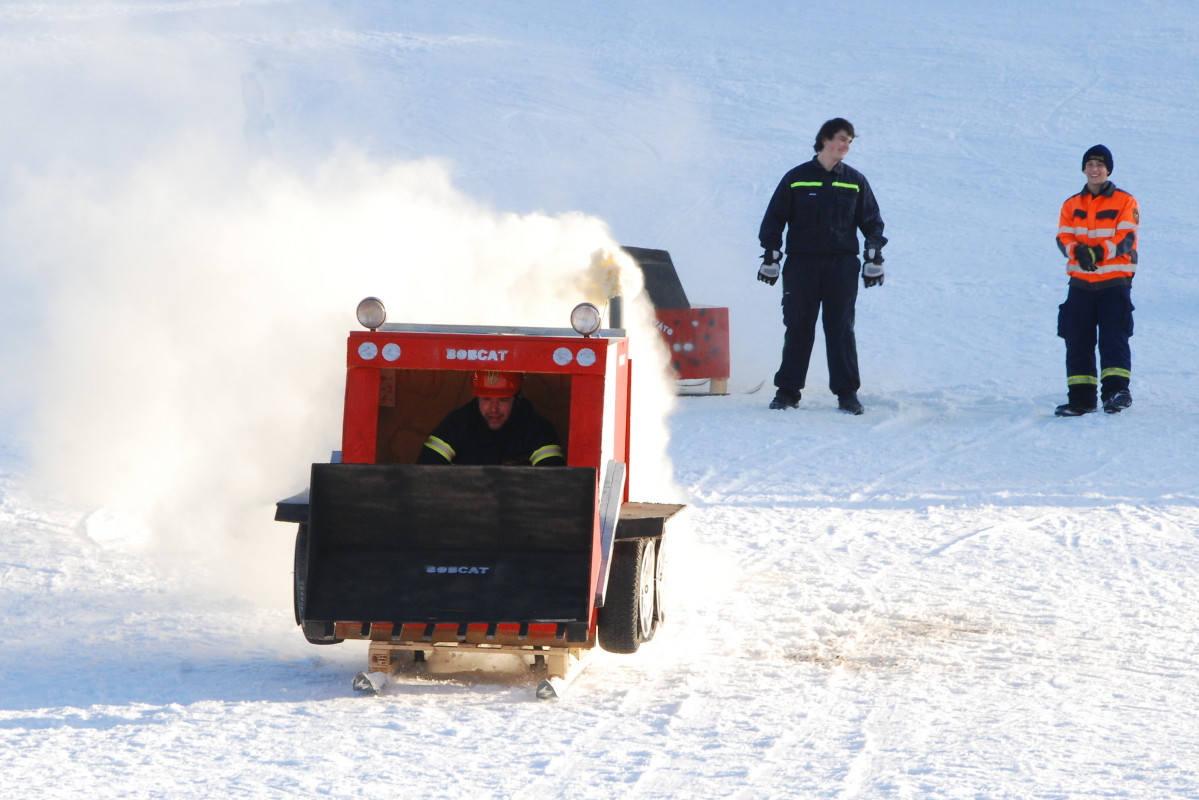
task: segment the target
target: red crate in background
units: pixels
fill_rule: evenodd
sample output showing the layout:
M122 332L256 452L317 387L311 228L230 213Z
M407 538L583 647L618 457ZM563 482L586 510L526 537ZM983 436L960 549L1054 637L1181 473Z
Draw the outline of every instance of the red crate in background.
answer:
M625 251L636 261L644 276L646 290L654 306L658 327L670 348L672 363L679 381L679 393L684 394L710 393L726 395L730 373L728 308L724 307L692 306L688 300L668 251L624 246Z
M672 363L681 383L710 381L709 391L714 394L726 394L730 372L728 308L720 307L698 307L686 309L656 309L658 327L670 348Z

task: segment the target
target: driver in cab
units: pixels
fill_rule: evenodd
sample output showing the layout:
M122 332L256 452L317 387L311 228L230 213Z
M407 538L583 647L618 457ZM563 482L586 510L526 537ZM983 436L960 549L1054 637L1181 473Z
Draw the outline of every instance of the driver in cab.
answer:
M530 402L520 394L524 376L519 373L478 370L473 373L471 383L474 399L451 412L439 423L425 442L417 458L417 464L566 466L565 454L553 425L533 408Z

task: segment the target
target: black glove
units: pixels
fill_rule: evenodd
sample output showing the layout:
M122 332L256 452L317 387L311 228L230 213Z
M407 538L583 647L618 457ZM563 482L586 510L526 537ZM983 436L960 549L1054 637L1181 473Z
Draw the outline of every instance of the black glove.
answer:
M883 258L881 254L881 248L867 248L863 261L862 275L864 286L868 288L878 285L882 285L884 281Z
M758 280L773 286L777 281L780 273L782 253L777 250L765 249L762 256L763 262L758 271Z
M1097 261L1102 260L1102 253L1100 249L1079 244L1074 247L1074 256L1080 269L1084 271L1091 272L1097 270Z

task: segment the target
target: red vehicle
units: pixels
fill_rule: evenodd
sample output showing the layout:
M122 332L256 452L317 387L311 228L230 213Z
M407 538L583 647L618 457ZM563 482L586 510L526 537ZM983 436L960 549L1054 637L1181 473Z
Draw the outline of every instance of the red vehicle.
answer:
M624 331L601 329L597 308L583 303L571 314L572 329L387 324L381 302L369 297L359 305L359 320L367 330L351 332L347 344L347 371L341 450L329 463L312 464L309 490L277 504L276 520L297 523L294 584L295 618L310 643L325 645L352 639L369 640L369 672L358 675L356 689L377 691L378 678L400 667L406 654L417 662L438 648L461 648L477 653L516 653L546 672L538 696L554 696L577 671L591 647L630 654L652 637L661 619L662 544L666 520L683 506L628 501L632 364ZM566 450L566 467L478 466L427 466L414 463L427 436L445 414L471 399L470 376L480 368L524 373L523 395L554 425Z

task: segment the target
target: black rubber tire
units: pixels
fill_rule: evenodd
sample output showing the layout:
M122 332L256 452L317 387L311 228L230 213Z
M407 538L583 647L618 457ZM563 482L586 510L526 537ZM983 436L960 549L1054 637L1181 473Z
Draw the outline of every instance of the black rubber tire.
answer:
M604 606L598 610L598 637L601 647L610 652L627 654L636 652L641 644L652 639L657 627L656 600L656 548L654 539L621 540L615 544Z
M298 527L295 544L293 583L293 607L296 624L302 626L307 592L308 537L308 525L301 523Z
M665 624L666 610L664 599L666 588L664 577L666 556L665 539L658 539L656 543L655 591L654 596L656 625L654 631L660 626Z
M334 635L335 628L333 623L308 620L302 627L306 639L310 644L317 645L333 645L341 643L345 640Z
M329 645L341 643L343 639L330 635L313 636L308 633L310 628L331 632L332 626L327 624L306 626L304 616L306 609L308 582L309 541L308 526L300 523L297 533L295 548L293 582L293 609L297 625L301 626L309 643L316 645Z

